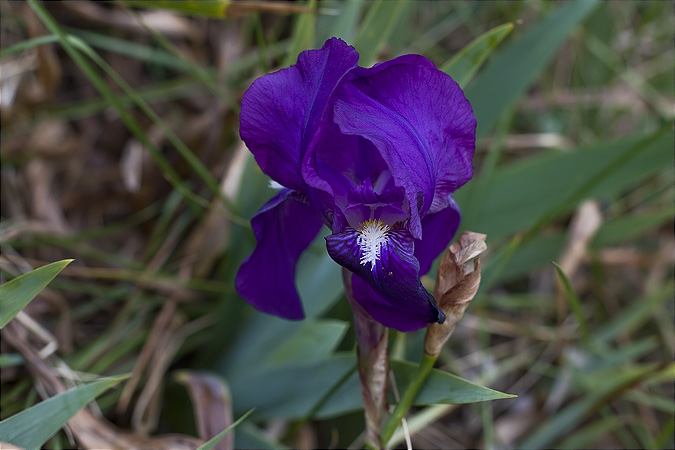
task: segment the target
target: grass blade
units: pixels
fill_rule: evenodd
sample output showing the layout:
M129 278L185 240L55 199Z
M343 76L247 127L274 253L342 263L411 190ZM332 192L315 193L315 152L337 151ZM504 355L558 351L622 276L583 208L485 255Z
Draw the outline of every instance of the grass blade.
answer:
M581 306L581 300L572 287L570 282L567 276L562 269L556 262L552 262L555 268L566 293L572 311L576 318L580 328L582 338L588 345L591 341L591 337L588 324L583 314Z
M175 188L180 191L187 200L205 208L209 206L208 201L190 191L175 170L151 141L124 107L117 96L112 92L102 79L83 57L82 52L97 63L125 92L140 109L158 126L180 154L214 194L218 196L226 207L226 213L232 221L246 227L250 226L247 221L231 212L232 206L220 190L218 182L201 162L167 125L160 118L140 96L89 46L81 40L65 33L42 5L34 0L28 1L48 29L58 35L61 43L66 51L97 88L116 110L127 127L151 154L162 171Z
M214 448L223 438L233 430L246 419L249 415L253 413L255 409L251 409L241 416L233 423L222 431L199 447L197 450L210 450Z
M15 44L0 51L0 59L13 55L13 54L22 52L38 46L58 42L58 36L51 34L53 35L46 35L33 38L27 40L21 41Z
M316 20L316 14L314 13L299 14L295 19L296 21L290 45L283 64L283 67L287 67L295 63L300 52L312 47L314 36ZM312 11L315 11L316 7L316 0L312 0L308 3Z
M0 442L9 443L30 450L39 448L54 434L65 425L68 420L102 393L128 376L120 376L107 378L78 386L48 399L0 422Z
M530 28L521 38L515 41L493 57L491 62L467 89L466 94L474 107L477 123L477 136L481 137L491 130L497 120L525 91L556 53L558 49L575 27L585 19L599 3L595 0L580 0L565 3L544 19Z
M148 149L167 180L192 204L208 208L208 201L190 191L170 164L152 143L119 99L109 88L104 81L75 46L73 42L80 42L83 46L88 47L80 40L65 33L54 19L47 11L43 5L34 0L28 0L29 4L48 29L59 37L59 41L68 54L107 101L118 111L120 118L139 141Z
M31 301L69 264L74 260L69 259L52 263L39 268L15 278L0 286L0 330L11 320Z
M360 54L359 65L364 67L368 67L376 61L377 54L383 43L387 41L399 20L403 10L407 2L401 0L393 1L386 1L378 0L372 4L360 27L360 31L356 37L353 45Z
M484 33L466 46L452 58L440 67L440 70L451 76L461 87L465 87L489 56L499 44L513 29L516 24L512 22L494 28Z
M177 12L186 15L194 15L212 18L223 19L226 15L226 11L231 1L229 0L190 1L165 1L161 0L145 1L137 0L139 1L125 1L130 6L136 6L144 8L157 9L163 9Z

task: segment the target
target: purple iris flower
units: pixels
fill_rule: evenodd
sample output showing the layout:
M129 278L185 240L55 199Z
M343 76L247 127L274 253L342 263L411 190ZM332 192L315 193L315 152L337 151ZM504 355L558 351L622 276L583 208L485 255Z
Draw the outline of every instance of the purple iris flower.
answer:
M378 323L403 331L416 330L432 322L442 323L445 317L419 279L428 272L434 259L446 248L459 226L460 211L451 194L472 177L476 122L471 106L457 83L421 55L406 55L366 68L358 67L358 52L340 39L330 38L321 49L301 52L295 65L257 79L242 97L240 134L264 173L281 186L281 191L259 210L251 222L257 245L237 274L236 287L241 296L259 310L290 319L304 318L302 305L294 283L296 262L324 224L333 232L325 238L329 256L352 273L353 296Z

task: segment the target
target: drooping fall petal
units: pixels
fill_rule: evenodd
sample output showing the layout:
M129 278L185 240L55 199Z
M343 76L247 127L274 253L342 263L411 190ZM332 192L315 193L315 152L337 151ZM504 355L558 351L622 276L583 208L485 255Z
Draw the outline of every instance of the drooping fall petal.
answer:
M296 264L301 254L310 244L322 226L321 221L306 201L303 195L291 190L285 189L267 203L252 219L252 225L257 244L252 254L242 264L236 276L236 288L240 295L259 310L289 319L302 319L304 315L301 302L295 286L295 272Z
M360 229L347 228L342 232L326 237L328 253L337 262L355 274L371 287L367 296L357 281L354 285L354 296L374 318L385 325L399 329L406 328L410 329L407 323L399 323L399 312L403 312L405 317L420 316L425 318L418 328L429 322L442 322L445 316L437 307L432 295L427 292L419 279L419 264L413 253L414 249L413 238L406 229L390 229L381 221L368 222Z

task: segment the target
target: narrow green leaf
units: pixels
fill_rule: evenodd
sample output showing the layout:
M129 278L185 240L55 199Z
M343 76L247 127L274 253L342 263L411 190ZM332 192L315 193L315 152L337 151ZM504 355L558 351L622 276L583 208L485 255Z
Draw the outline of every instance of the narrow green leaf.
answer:
M416 405L441 404L464 404L517 397L516 395L504 393L481 386L444 371L433 369L416 397L414 403ZM417 370L417 365L410 362L400 361L393 361L392 365L399 391L403 392Z
M482 137L491 130L497 120L526 90L556 53L559 48L574 29L579 24L588 16L599 3L597 0L579 0L564 3L545 18L532 26L519 38L492 57L490 62L486 67L467 88L466 95L473 105L477 121L477 136Z
M595 248L600 248L604 246L617 244L627 239L633 238L649 230L657 228L672 220L675 215L675 205L666 205L665 207L647 212L639 212L629 215L622 215L617 217L613 220L609 221L602 226L591 242L591 246Z
M353 354L337 354L327 359L291 365L286 365L266 370L249 370L243 373L237 372L227 378L233 394L234 409L239 412L257 408L254 414L255 420L263 420L283 418L295 419L307 417L314 409L317 404L322 403L324 399L345 376L355 369L356 362ZM353 397L360 402L360 392L357 381ZM332 396L322 404L331 404Z
M287 67L295 63L300 52L313 47L314 33L316 21L316 13L306 13L296 16L291 40L286 57L283 64L283 67ZM316 0L310 0L309 6L314 12L316 8Z
M402 393L397 405L382 427L381 437L383 445L387 445L395 431L413 404L428 404L429 402L418 399L422 392L422 388L426 388L426 392L430 392L433 399L430 403L447 403L451 404L477 402L493 399L486 395L486 390L493 394L505 395L510 398L515 396L504 394L481 387L446 372L432 370L438 356L431 356L425 352L420 363L416 365L406 362L398 364L398 374L403 376L400 384L397 379L398 390ZM394 361L394 372L397 372L397 363ZM435 374L435 380L430 376ZM440 377L446 378L439 381Z
M558 448L563 448L570 449L575 448L579 449L584 448L593 448L594 442L601 437L613 432L617 428L624 426L623 421L617 416L606 418L600 418L589 425L586 426L580 430L576 431L570 436L561 442Z
M153 9L164 9L177 12L186 15L195 15L212 18L224 18L226 14L226 9L232 0L209 0L193 1L173 0L169 1L163 0L141 1L143 0L127 0L124 2L130 6L135 6Z
M247 371L258 370L262 367L269 367L281 365L307 363L325 359L339 342L348 325L344 322L336 320L317 320L309 318L301 323L289 321L261 313L255 313L254 317L241 333L232 353L223 365L225 372L247 373ZM312 339L308 342L303 341L303 337Z
M65 425L68 420L102 393L129 376L125 375L107 378L78 386L48 399L8 418L0 422L0 442L6 442L30 450L39 448L54 434Z
M599 382L594 384L592 389L590 389L578 400L565 407L549 419L540 424L535 431L527 436L524 441L517 443L514 447L521 448L551 448L558 439L565 435L572 429L582 423L589 414L600 405L604 404L617 393L627 389L631 386L655 372L656 365L633 365L610 369L612 372L606 372L600 377L595 376Z
M276 441L262 429L249 421L243 423L238 429L235 435L235 449L258 449L283 450L289 448L284 445Z
M4 354L0 354L0 368L16 366L20 365L24 363L24 359L20 354L12 353L6 353Z
M486 190L477 213L463 223L464 228L487 234L492 239L503 238L531 227L543 218L551 220L573 210L579 197L616 196L653 174L672 165L673 153L664 150L673 143L673 132L665 129L648 136L638 134L618 140L603 142L568 152L553 151L502 167L492 177L475 181L473 188L485 184ZM461 188L454 196L458 204L466 204L470 199L470 191ZM545 186L545 189L532 189L532 186Z
M310 247L300 258L296 271L296 285L302 301L307 317L317 317L329 309L340 299L343 292L343 286L340 268L330 257L326 251L324 237L330 232L324 227Z
M360 55L359 64L365 67L372 65L376 60L378 52L383 44L385 43L395 28L407 3L403 0L394 0L390 1L380 0L376 0L370 7L366 16L359 27L360 31L354 41L354 46Z
M342 339L350 324L339 320L323 319L324 320L306 320L294 329L290 335L285 336L280 343L260 364L280 365L297 363L303 361L319 360L327 357Z
M414 403L416 405L441 404L462 404L517 397L514 395L503 393L477 385L469 381L443 371L434 368L416 397ZM337 389L331 395L316 412L315 418L322 419L334 417L350 412L357 411L363 408L358 374L355 372ZM392 365L399 392L404 392L417 371L418 365L409 362L397 361L392 361Z
M655 435L653 441L649 447L654 449L671 448L675 447L675 418L672 414L668 420L663 420L664 424L656 437Z
M93 47L106 50L140 60L146 63L169 68L177 71L184 72L188 71L189 67L177 57L166 51L151 46L130 41L105 34L85 30L73 29L71 34L78 37ZM201 70L207 70L205 67Z
M12 319L31 301L73 260L69 259L52 263L39 268L15 278L0 286L0 330Z
M675 414L675 401L671 398L665 397L658 394L651 394L637 390L633 390L626 395L625 399L671 414ZM671 385L675 380L670 380Z
M508 36L516 24L512 22L494 28L486 32L474 40L448 61L440 67L440 70L451 76L461 87L465 87L489 56L503 39Z
M239 102L234 99L227 90L223 89L212 74L200 65L183 56L176 46L163 34L157 31L146 23L141 16L132 10L129 10L130 15L150 33L158 44L167 51L196 79L200 80L214 95L218 97L234 111L239 111ZM175 141L179 138L168 137L175 145L179 146L183 143L177 144ZM112 67L106 69L107 63L105 66L101 65L108 73L113 71ZM96 61L96 58L91 58Z
M229 0L124 0L128 5L154 9L163 9L173 11L185 15L192 15L216 19L221 19L245 13L259 12L285 15L285 14L302 12L306 9L304 5L289 1L282 2L262 1L248 0L250 1ZM235 11L229 10L230 5Z
M645 322L649 320L663 305L667 301L672 299L673 285L673 281L671 280L658 289L646 295L626 308L622 310L622 314L599 326L594 334L594 338L598 341L607 343L616 338L622 334L628 334L639 328Z
M0 50L0 58L4 58L16 53L22 52L34 47L51 43L58 42L58 36L51 34L53 35L46 35L33 38L22 41L15 44L9 47Z
M48 29L59 37L59 41L67 53L107 101L111 105L118 111L121 119L127 127L151 154L166 178L192 205L200 205L208 208L208 201L201 197L191 192L171 165L163 156L159 150L152 143L140 127L135 119L127 110L117 95L112 92L103 79L85 58L81 52L84 48L89 57L98 56L84 41L71 35L66 34L46 9L43 4L35 0L28 0L29 4ZM122 88L126 88L126 93L138 103L137 94L130 92L125 83ZM142 102L140 106L144 106L151 111L148 105ZM107 64L99 58L99 63ZM220 192L216 183L216 192ZM164 123L158 124L164 128ZM206 179L207 183L212 180Z
M581 300L573 289L567 276L562 269L556 262L552 262L562 283L568 298L571 309L576 318L579 325L582 337L588 345L590 342L590 336L589 327L581 308Z
M623 366L628 362L642 360L647 357L648 353L656 350L659 345L659 339L653 335L627 344L623 344L615 348L608 345L604 342L595 339L593 348L588 348L578 351L582 352L591 351L587 356L588 360L584 365L584 369L588 371L597 371L609 368L619 368Z
M317 26L317 32L320 33L320 39L325 40L331 37L337 37L342 39L349 43L353 41L357 31L358 22L364 5L364 0L335 0L328 2L322 2L322 7L327 8L334 8L339 11L336 20L329 16L319 16ZM323 22L328 22L325 27L322 27Z
M237 394L233 398L235 410L242 411L256 407L255 420L264 420L272 418L303 418L312 413L315 418L328 418L359 410L363 408L360 386L355 368L354 354L337 354L329 358L323 360L280 367L268 370L248 371L228 378L233 392ZM416 398L415 405L443 403L459 404L510 398L514 396L483 387L446 372L433 370ZM392 365L400 391L405 389L417 369L417 365L405 362L394 361ZM285 386L280 391L277 386Z
M251 409L241 416L233 423L215 436L200 446L199 446L197 450L210 450L216 447L217 444L228 434L238 426L250 415L254 412L254 409Z

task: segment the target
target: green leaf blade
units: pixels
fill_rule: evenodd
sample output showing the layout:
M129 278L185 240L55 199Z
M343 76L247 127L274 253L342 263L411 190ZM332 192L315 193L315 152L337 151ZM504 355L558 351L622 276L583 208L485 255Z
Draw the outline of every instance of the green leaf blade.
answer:
M233 423L215 436L200 446L197 450L210 450L214 449L219 442L232 431L244 421L248 416L254 412L254 409L250 409L249 411L244 414L238 419Z
M568 193L574 193L575 197L594 198L601 196L616 196L672 163L672 154L664 151L673 140L672 131L663 129L651 135L637 134L618 140L612 140L577 149L573 152L547 152L531 158L506 165L490 178L476 181L471 189L460 189L454 196L459 205L481 205L478 213L464 222L462 227L487 234L492 239L501 239L527 228L545 218L551 220L573 210L577 203ZM470 190L478 187L485 187L484 195L479 198L473 198ZM531 186L546 186L546 189L531 189ZM549 205L548 209L540 206Z
M395 28L402 14L407 2L402 0L388 1L378 0L372 4L366 16L361 23L360 30L355 39L353 45L360 54L359 65L364 67L368 67L376 62L378 52L382 46L387 40Z
M74 260L69 259L52 263L44 266L22 275L0 286L0 329L4 328L7 324L11 320L24 308L69 264Z
M504 393L475 384L462 378L444 371L433 369L415 398L414 405L443 404L465 404L517 397L515 395ZM392 365L399 390L403 392L417 371L417 365L409 362L401 361L393 361Z
M172 11L186 15L193 15L218 19L222 19L226 16L226 12L231 0L218 0L196 1L192 0L180 1L168 1L160 0L146 1L139 0L125 2L130 6L134 6L152 9L162 9Z
M6 442L30 450L39 448L53 435L60 429L79 411L105 391L128 376L127 375L107 378L78 386L41 402L0 422L0 442Z
M447 404L462 404L511 398L517 396L504 393L480 386L454 375L434 368L415 398L414 405ZM363 406L358 375L355 371L342 385L338 387L316 412L315 418L325 419L360 410ZM392 365L399 392L404 392L409 384L413 379L418 368L417 364L401 361L392 361Z
M555 55L562 44L574 29L579 24L592 12L599 3L595 0L568 1L538 23L534 25L519 38L493 57L491 62L466 90L467 97L473 105L477 121L477 137L483 137L490 131L497 120L526 90L546 65Z
M516 24L512 22L494 28L486 32L474 40L466 46L452 58L440 67L440 70L451 76L461 87L465 87L484 63L488 57L494 50L511 32Z

